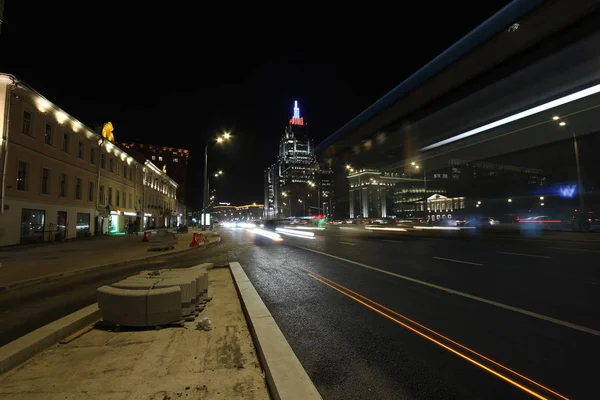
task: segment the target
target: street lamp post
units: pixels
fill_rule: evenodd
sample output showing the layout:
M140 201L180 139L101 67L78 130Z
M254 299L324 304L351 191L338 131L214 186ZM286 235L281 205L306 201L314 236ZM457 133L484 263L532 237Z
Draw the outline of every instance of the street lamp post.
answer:
M426 216L428 216L428 201L427 188L427 184L425 168L423 168L423 174L424 194L424 208ZM420 169L420 166L414 162L411 162L411 165L416 169Z
M99 208L100 204L100 189L101 167L101 162L103 154L103 146L106 139L102 137L98 140L99 152L97 163L97 170L96 193L96 213L97 213L95 230L100 237L103 233L101 231L101 227L99 226L101 217Z
M576 165L578 184L578 188L580 204L580 212L584 212L584 198L582 178L581 172L579 152L578 148L578 144L575 133L573 130L573 142L576 161Z
M202 226L202 230L206 230L206 209L208 202L208 176L207 172L208 168L208 145L214 139L210 139L205 143L204 162L204 173L203 194L202 211L201 220ZM216 143L222 143L227 140L230 139L231 135L229 132L224 132L223 135L216 138Z
M580 212L584 212L584 198L582 178L581 172L579 151L576 136L574 131L572 131L574 151L575 153L576 169L577 173L578 187L580 206ZM559 122L559 126L565 126L568 124L563 121ZM553 120L558 120L561 118L558 116L553 116Z

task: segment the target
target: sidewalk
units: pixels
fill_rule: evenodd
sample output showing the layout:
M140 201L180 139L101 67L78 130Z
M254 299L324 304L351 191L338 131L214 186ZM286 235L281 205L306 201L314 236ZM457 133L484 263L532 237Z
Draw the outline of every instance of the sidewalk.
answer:
M0 251L0 290L27 282L33 281L60 274L66 274L91 268L122 263L167 254L179 252L194 248L189 247L194 231L190 230L187 234L177 234L178 239L175 249L163 251L148 251L148 242L142 242L143 235L127 235L107 236L85 240L50 244L33 247L13 248Z
M80 399L101 400L252 399L270 399L252 340L229 269L224 268L209 270L209 284L212 300L198 318L209 317L214 325L211 331L196 330L193 322L186 322L183 328L165 328L158 330L109 331L94 329L66 344L57 344L18 367L0 377L0 398L19 400L71 400Z

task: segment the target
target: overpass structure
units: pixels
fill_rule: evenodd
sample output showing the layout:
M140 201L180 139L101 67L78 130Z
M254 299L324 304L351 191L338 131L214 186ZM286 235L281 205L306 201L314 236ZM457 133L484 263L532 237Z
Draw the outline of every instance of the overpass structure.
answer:
M320 158L338 161L338 170L346 163L356 167L376 168L389 173L404 172L416 163L432 171L447 166L450 160L458 158L470 161L482 160L597 132L600 125L600 33L600 3L580 0L566 1L527 1L515 0L388 93L317 146Z

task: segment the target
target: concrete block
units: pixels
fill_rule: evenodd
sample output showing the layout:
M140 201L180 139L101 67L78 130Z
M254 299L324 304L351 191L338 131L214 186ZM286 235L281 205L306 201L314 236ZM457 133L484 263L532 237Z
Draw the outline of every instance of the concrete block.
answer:
M173 277L184 277L190 281L192 288L193 297L192 300L192 304L196 305L199 301L201 296L201 285L202 273L197 271L190 271L186 269L175 269L167 271L161 273L161 277L167 279Z
M181 290L179 286L172 286L164 288L149 290L147 296L147 308L146 312L147 316L147 323L149 326L156 325L163 325L175 322L180 320L182 315Z
M214 267L214 263L204 263L194 266L187 268L189 269L201 269L208 270L213 268Z
M142 290L124 289L107 286L103 286L97 289L97 293L98 307L100 308L102 319L105 321L120 325L131 326L147 326L146 306L147 298L147 290Z
M192 288L191 283L187 278L183 277L171 277L162 280L157 283L154 287L156 289L174 286L180 287L181 291L181 298L182 316L188 315L194 312L195 308L191 302L192 298L195 298L195 294L192 292Z
M158 281L154 279L134 280L126 279L109 285L116 288L126 289L139 290L147 290L152 288Z

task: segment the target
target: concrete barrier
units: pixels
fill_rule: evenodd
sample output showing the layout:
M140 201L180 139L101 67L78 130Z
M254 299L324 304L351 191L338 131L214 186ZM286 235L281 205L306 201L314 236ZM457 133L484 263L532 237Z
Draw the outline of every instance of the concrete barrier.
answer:
M191 284L190 280L183 277L171 277L161 280L155 284L154 288L156 289L177 286L182 290L180 290L181 296L181 317L186 316L191 314L195 312L195 308L191 302L192 298L195 298L195 293L193 293Z
M173 286L169 287L149 290L147 296L147 306L146 310L147 318L147 325L150 326L165 325L180 320L182 315L181 300L181 289L177 286Z
M143 290L125 289L108 286L103 286L97 289L97 293L98 307L101 309L102 320L119 325L134 326L139 327L148 326L146 308L148 290Z
M188 268L149 270L140 271L139 275L132 276L107 286L103 286L97 289L98 305L101 311L102 318L106 321L125 326L149 326L165 324L178 321L182 318L195 313L197 305L208 297L208 275L207 270L213 267L213 263L204 263ZM176 305L173 299L178 296Z
M163 325L179 321L182 316L182 291L180 285L170 285L162 288L142 289L135 282L131 285L137 285L135 289L129 289L117 287L103 286L97 289L98 306L103 320L118 325L139 327ZM127 282L118 282L124 286L128 285Z
M192 289L195 297L192 300L192 304L198 305L202 298L204 293L207 292L208 287L205 287L205 283L207 283L207 273L198 270L180 269L174 269L172 270L161 271L160 276L164 278L183 277L187 277L192 280Z

